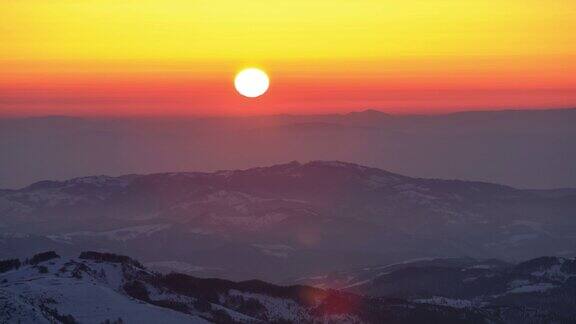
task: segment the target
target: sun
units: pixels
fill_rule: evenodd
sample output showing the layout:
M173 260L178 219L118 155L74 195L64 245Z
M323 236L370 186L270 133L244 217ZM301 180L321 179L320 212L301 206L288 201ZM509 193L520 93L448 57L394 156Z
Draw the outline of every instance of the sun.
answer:
M253 98L258 97L262 95L268 90L270 82L267 74L263 70L256 68L246 68L239 72L236 76L234 82L235 87L238 92L242 95L246 97Z

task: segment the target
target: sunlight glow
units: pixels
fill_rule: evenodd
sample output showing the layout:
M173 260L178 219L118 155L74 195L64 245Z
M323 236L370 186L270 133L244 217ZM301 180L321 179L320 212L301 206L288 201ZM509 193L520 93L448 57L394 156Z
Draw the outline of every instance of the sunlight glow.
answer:
M254 68L248 68L243 70L236 75L234 83L237 91L242 95L246 97L253 98L258 97L262 95L268 90L269 86L269 79L266 73L260 69Z

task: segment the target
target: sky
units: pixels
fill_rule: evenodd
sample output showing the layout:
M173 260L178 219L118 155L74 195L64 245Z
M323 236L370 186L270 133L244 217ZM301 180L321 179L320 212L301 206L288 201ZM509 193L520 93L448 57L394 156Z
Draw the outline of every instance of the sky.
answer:
M372 0L245 0L1 0L0 5L0 116L71 115L101 116L174 115L236 115L344 112L371 108L396 113L440 113L450 111L521 108L555 108L576 107L576 0L408 0L400 1ZM269 92L256 99L243 98L233 88L233 78L238 71L249 66L260 67L269 74L271 81Z

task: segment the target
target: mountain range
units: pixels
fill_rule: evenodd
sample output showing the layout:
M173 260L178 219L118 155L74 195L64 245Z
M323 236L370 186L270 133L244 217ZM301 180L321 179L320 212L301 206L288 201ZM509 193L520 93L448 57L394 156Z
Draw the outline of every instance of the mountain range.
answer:
M209 172L182 172L139 175L82 177L63 181L41 181L21 189L0 191L0 258L24 257L46 250L56 250L67 256L90 250L124 254L137 258L150 268L163 272L178 271L201 277L217 277L237 280L260 279L278 283L293 283L303 278L362 267L378 266L424 258L467 257L478 259L496 258L508 262L517 262L541 256L572 257L576 255L576 190L530 190L483 182L414 178L360 165L335 161L314 161L305 163L295 162L251 169Z
M553 188L576 187L576 147L573 143L576 136L576 109L482 111L432 115L393 115L371 109L343 114L254 116L248 117L101 118L57 116L26 118L0 118L0 188L18 188L40 180L60 180L95 174L119 175L131 173L143 174L192 170L211 171L277 164L292 160L336 160L352 162L419 177L472 180L505 184L521 188Z
M219 279L203 279L179 273L161 274L151 271L135 260L126 256L88 251L76 257L64 258L50 250L23 260L17 259L0 261L0 322L5 323L274 323L534 323L568 323L576 321L576 260L552 257L535 259L515 265L509 265L493 261L483 262L472 260L435 260L411 264L384 273L355 288L355 293L339 290L321 289L303 285L279 286L256 280L235 282Z

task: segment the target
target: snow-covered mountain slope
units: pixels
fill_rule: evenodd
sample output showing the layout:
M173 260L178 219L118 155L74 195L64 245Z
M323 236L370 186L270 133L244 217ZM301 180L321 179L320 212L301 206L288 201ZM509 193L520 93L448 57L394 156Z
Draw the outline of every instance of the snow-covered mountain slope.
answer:
M0 274L0 323L52 323L57 322L72 323L76 321L82 323L102 323L107 320L114 321L121 319L126 323L208 323L203 318L190 314L185 314L166 308L157 306L129 297L122 289L131 278L151 274L135 265L112 262L100 262L89 259L67 259L48 254L47 260L38 262L30 261L16 269Z
M356 285L348 286L345 290L365 295L406 299L414 302L448 306L466 309L475 309L492 317L499 317L504 322L529 322L542 323L563 322L570 323L576 321L576 258L541 257L516 264L508 264L493 260L484 261L449 259L419 261L387 268L381 273Z
M0 190L0 258L23 256L47 249L58 249L77 253L87 249L105 250L135 256L147 263L165 266L186 264L193 274L241 279L257 278L278 281L288 278L323 274L335 270L401 262L411 259L449 257L498 258L515 262L543 255L576 256L576 190L522 190L495 184L465 181L413 178L354 164L335 161L315 161L306 163L295 162L267 167L208 173L170 173L113 177L100 176L79 178L61 182L43 181L19 190Z
M125 256L93 252L83 252L78 258L63 258L52 252L44 252L24 261L15 259L0 261L0 323L269 323L382 323L418 323L432 318L444 323L487 323L488 319L474 310L410 302L396 299L372 298L302 286L282 287L259 281L234 282L217 279L201 279L181 274L162 275L149 271L138 262Z

